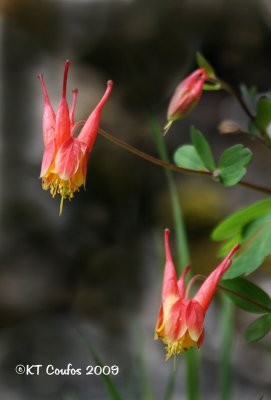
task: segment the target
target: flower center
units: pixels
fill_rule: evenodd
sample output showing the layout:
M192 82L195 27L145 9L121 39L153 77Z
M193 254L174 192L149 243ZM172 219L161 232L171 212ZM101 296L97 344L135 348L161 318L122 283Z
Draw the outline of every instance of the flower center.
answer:
M186 333L177 341L172 342L170 343L164 340L164 341L166 345L166 354L165 361L167 361L172 355L176 355L184 352L188 349L194 347L196 344L196 342L192 340L187 330Z
M42 186L45 191L49 189L53 199L58 193L61 197L60 210L60 215L62 214L63 204L64 201L67 197L70 201L74 197L74 193L79 190L80 186L84 185L84 179L82 174L76 174L69 179L65 180L61 179L55 172L49 171L42 179Z

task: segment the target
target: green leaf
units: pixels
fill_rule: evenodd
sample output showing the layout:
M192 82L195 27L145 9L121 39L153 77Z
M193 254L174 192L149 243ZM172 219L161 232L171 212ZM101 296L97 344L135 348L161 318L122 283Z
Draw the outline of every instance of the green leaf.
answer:
M199 67L202 68L204 68L207 73L208 76L212 78L216 78L215 72L213 68L209 62L206 59L200 52L197 52L196 55L197 62Z
M257 202L251 205L236 212L228 217L219 224L215 229L212 234L212 239L216 241L223 240L227 239L233 236L239 236L244 226L258 218L266 214L271 211L271 199L265 199Z
M270 136L271 132L271 99L265 97L261 97L257 104L257 110L256 114L255 121L256 126L263 130L265 130Z
M220 157L217 172L218 180L226 186L232 186L238 183L246 173L246 166L251 162L252 156L252 152L247 148L246 148L241 144L237 144L225 150Z
M225 291L225 294L239 307L247 311L257 313L265 313L269 307L271 313L271 299L268 294L256 285L248 280L243 278L236 278L234 279L223 279L220 286L224 287L230 290L231 292ZM232 292L236 292L236 294L232 293Z
M258 341L266 335L271 331L271 314L265 314L259 318L249 325L245 332L245 339L249 342L254 342Z
M240 166L238 170L234 164L233 166L225 168L219 171L219 180L223 185L228 187L236 185L246 174L246 168Z
M213 170L217 167L215 167L215 163L212 151L208 143L208 142L202 133L194 127L191 127L191 139L194 146L197 152L203 163L208 170Z
M239 276L244 274L247 275L251 273L257 269L262 263L264 261L265 257L271 254L271 213L270 213L262 217L247 225L243 230L241 246L237 256L234 260L231 266L224 276L225 279L231 279Z
M234 236L226 242L223 244L221 246L219 250L217 255L222 258L226 256L230 251L233 247L235 245L238 243L241 243L242 239L242 236L240 232L239 234Z
M248 165L251 160L252 154L251 149L250 151L247 147L246 149L242 144L237 144L225 150L222 154L219 160L219 167L221 168L225 168L233 166L241 165L243 166Z
M203 90L208 91L216 91L221 89L221 85L219 81L217 80L216 82L216 75L214 70L212 66L200 52L197 52L196 56L198 65L200 68L204 68L209 78L211 78L210 81L205 82L203 86Z
M217 226L217 227L212 234L212 240L222 240L229 239L220 251L220 255L225 255L228 250L236 243L241 243L241 248L238 253L231 266L224 276L225 279L231 279L239 276L243 274L247 275L256 270L261 265L267 255L271 254L271 199L265 199L267 200L262 200L246 208L242 209L229 217Z
M177 166L190 169L197 170L206 170L205 166L202 161L195 148L193 145L183 145L177 149L174 155L174 160Z

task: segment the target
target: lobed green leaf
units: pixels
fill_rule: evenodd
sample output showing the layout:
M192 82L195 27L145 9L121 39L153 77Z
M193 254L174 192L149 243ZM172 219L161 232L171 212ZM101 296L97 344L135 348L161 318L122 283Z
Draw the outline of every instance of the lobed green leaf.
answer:
M246 173L246 166L251 162L252 156L252 152L247 148L246 148L241 144L237 144L225 150L222 154L219 160L217 172L218 172L218 180L226 186L232 186L238 183L243 177Z
M244 166L248 165L251 161L252 155L252 153L250 149L246 148L241 144L237 144L225 150L222 154L219 160L218 164L220 168L225 168L235 166Z
M197 170L206 170L205 166L197 151L193 145L184 145L180 147L176 150L176 151L173 158L177 166L190 169Z
M219 171L219 181L225 186L233 186L237 184L246 174L246 170L247 169L242 166L241 165L238 169L235 164L234 166L224 168L220 170Z

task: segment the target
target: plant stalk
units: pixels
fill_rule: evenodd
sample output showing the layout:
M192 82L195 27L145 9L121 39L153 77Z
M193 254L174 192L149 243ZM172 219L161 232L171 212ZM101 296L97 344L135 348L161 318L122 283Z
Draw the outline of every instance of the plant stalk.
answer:
M99 128L99 134L101 135L109 141L122 148L147 161L159 166L176 172L181 173L199 176L213 176L213 171L203 170L199 171L193 170L186 168L178 167L165 160L161 160L142 151L132 146L118 138L115 137L104 131L103 129ZM269 188L242 180L242 181L238 182L239 185L265 194L271 195L271 188Z
M179 276L183 269L189 264L190 260L187 238L185 226L177 189L171 171L167 169L168 161L168 155L160 129L156 119L151 119L151 126L153 134L159 154L163 161L163 165L165 168L165 173L168 184L170 194L173 217L177 240L177 249L178 257L177 272ZM186 373L186 390L187 400L200 400L199 381L199 357L194 348L185 353Z

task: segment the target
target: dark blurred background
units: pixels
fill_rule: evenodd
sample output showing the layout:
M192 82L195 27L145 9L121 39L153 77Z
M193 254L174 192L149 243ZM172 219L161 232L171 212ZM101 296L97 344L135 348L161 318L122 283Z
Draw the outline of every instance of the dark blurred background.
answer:
M73 201L65 203L62 218L58 217L59 199L52 199L49 193L42 190L38 177L43 149L41 126L43 99L37 76L43 72L53 105L57 107L60 96L64 63L68 57L72 62L68 85L70 94L73 87L80 89L75 120L85 119L102 95L107 79L114 79L115 86L103 113L101 126L110 133L151 154L158 156L149 123L153 117L163 126L168 102L175 87L182 78L196 68L195 53L200 50L214 66L217 74L237 87L241 83L258 86L258 91L270 91L271 81L271 3L267 0L183 0L103 0L90 1L76 0L0 0L0 25L1 47L0 77L1 93L1 148L0 202L1 206L0 301L0 400L93 400L108 399L100 376L35 376L15 375L16 364L52 364L58 368L64 368L71 362L76 369L95 364L88 349L91 345L106 365L119 365L120 372L114 381L125 399L142 399L140 368L143 358L157 400L161 397L173 365L164 363L164 351L161 343L153 342L153 333L160 302L161 277L163 262L163 229L174 226L164 171L130 154L99 137L89 160L87 190L76 194ZM196 272L207 273L216 265L217 244L211 243L210 232L217 222L232 211L264 196L242 188L225 189L207 179L175 175L184 212L193 264ZM165 139L170 156L178 145L189 141L189 128L192 123L206 134L217 155L225 148L240 141L254 150L254 159L247 176L249 180L270 186L270 153L261 145L246 138L219 134L218 125L225 119L233 119L245 130L247 119L235 101L223 92L205 92L200 103L186 119L175 124ZM232 399L271 399L271 358L267 340L255 345L248 345L243 338L244 327L252 320L250 314L238 313L236 317L236 330L232 366L234 387ZM218 399L219 301L209 310L206 326L206 340L202 350L201 389L204 399ZM269 264L253 278L271 294ZM181 360L174 399L185 399L183 364ZM172 231L172 248L176 235Z

